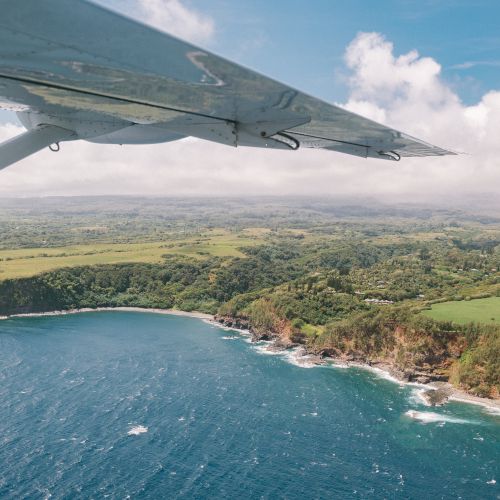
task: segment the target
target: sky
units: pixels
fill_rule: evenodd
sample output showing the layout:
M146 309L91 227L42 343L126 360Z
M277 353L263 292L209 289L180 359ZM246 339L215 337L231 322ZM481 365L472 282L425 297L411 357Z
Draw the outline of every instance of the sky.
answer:
M401 201L415 201L500 194L500 35L498 31L500 4L497 0L285 0L238 0L98 0L100 4L175 35L306 92L440 146L465 153L454 157L409 159L397 163L357 158L331 152L305 149L295 152L258 150L251 148L232 148L192 138L166 144L143 146L96 145L80 141L63 144L61 152L55 154L43 151L0 172L0 196L94 195L98 194L171 195L305 195L362 196ZM21 129L14 114L0 111L0 141L19 133Z

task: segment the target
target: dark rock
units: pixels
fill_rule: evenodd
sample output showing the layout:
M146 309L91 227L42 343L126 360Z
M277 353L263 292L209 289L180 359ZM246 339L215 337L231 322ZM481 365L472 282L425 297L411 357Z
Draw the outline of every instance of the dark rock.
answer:
M296 346L297 344L291 341L286 340L288 339L278 338L275 342L275 346L280 349L288 349Z
M422 396L430 406L440 406L444 404L448 401L450 394L449 389L445 388L439 388L437 389L430 389L425 391Z

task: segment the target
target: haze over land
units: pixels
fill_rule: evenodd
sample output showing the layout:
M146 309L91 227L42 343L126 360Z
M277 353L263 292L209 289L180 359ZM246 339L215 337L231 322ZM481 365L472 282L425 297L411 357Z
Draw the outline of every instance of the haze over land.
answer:
M470 155L391 162L359 159L324 151L289 152L227 147L194 139L156 146L103 146L82 142L64 143L59 154L44 151L0 173L0 498L138 497L159 498L499 498L500 345L500 74L497 0L350 0L271 2L267 0L99 0L109 6L326 99L444 147L467 151ZM21 131L12 114L0 112L0 141Z
M497 81L485 78L474 99L462 100L468 85L452 80L465 70L478 77L478 67L494 68L496 62L470 58L443 68L438 61L441 56L450 63L450 48L437 51L424 43L436 34L428 26L455 8L447 2L440 11L429 4L419 19L421 35L411 40L392 28L385 37L379 10L373 10L373 23L354 15L358 32L351 30L328 69L333 86L343 82L342 106L442 146L471 153L445 157L405 159L399 163L358 159L326 151L302 150L296 153L242 148L238 150L191 138L163 145L132 147L92 145L84 142L66 143L58 155L46 151L0 173L0 195L2 234L0 257L0 309L6 314L86 307L128 306L167 307L217 313L223 322L244 324L255 333L300 345L326 356L346 356L366 362L389 362L405 379L450 380L475 393L497 398L499 392L495 358L498 348L498 274L500 174L499 156L500 94ZM219 0L215 0L209 15L197 4L171 0L131 0L121 3L110 0L103 3L166 30L173 26L177 35L216 48L221 32ZM396 6L391 15L410 31L416 19ZM325 49L326 34L309 42L309 55ZM328 19L338 11L347 22L353 6L340 10L334 2L326 13ZM314 73L301 80L319 82L327 65L321 60ZM0 131L6 138L20 131L17 125L7 122ZM261 51L292 31L278 32L260 46ZM458 315L456 302L475 301ZM296 56L287 68L310 64ZM50 198L56 194L93 196L88 198ZM463 32L450 21L450 38ZM413 338L400 346L401 330ZM441 314L442 323L424 318L423 309L433 319ZM278 68L285 57L271 54ZM441 353L438 360L429 355L433 348ZM109 197L118 194L137 195L133 198ZM313 13L320 29L325 21ZM468 20L477 13L468 7ZM281 14L272 5L270 15ZM466 325L479 319L479 327ZM482 30L492 29L484 20ZM146 193L158 198L139 198ZM425 344L412 345L415 338Z
M80 198L1 199L0 229L3 236L0 251L0 314L28 313L70 309L125 306L199 311L216 315L224 324L251 329L255 339L275 339L281 348L300 346L317 355L385 366L402 379L425 382L449 380L477 395L499 397L498 356L500 352L500 216L470 213L454 209L335 202L326 198L264 198L226 199L101 197Z

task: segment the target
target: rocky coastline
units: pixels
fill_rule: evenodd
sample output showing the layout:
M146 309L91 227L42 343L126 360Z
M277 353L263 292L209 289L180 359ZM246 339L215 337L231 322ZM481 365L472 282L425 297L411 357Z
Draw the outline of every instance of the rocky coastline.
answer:
M436 407L444 405L449 401L457 401L480 405L488 408L496 413L500 413L500 400L475 396L453 386L449 381L448 376L438 369L434 371L432 367L411 367L403 370L396 366L392 359L372 359L359 353L347 352L341 352L336 349L318 349L305 343L292 339L288 331L259 331L254 328L248 319L221 315L215 315L213 319L214 323L223 327L246 331L251 335L251 342L257 342L266 341L271 342L265 349L272 352L283 352L294 349L299 365L301 358L309 364L321 366L330 364L357 367L385 374L396 382L421 386L419 397L426 406Z
M441 373L434 373L432 369L422 370L417 368L401 370L389 359L371 359L358 353L346 352L341 352L335 349L317 349L307 345L304 341L296 340L288 328L281 328L276 331L260 331L254 328L248 319L219 315L212 315L195 311L184 311L173 309L164 309L133 307L100 307L16 314L5 316L0 316L0 320L19 317L55 316L82 313L108 311L141 312L184 316L200 319L225 328L242 331L250 335L252 342L269 342L265 349L275 353L294 350L298 364L317 365L317 366L333 364L349 367L357 367L384 374L395 382L422 386L422 390L419 395L423 403L429 406L440 406L450 401L456 401L484 406L496 413L500 414L500 399L493 399L475 396L453 386L448 381L448 377Z
M434 382L447 382L449 378L441 373L436 373L430 368L424 369L415 367L410 369L402 370L395 366L391 359L372 359L357 352L342 352L337 349L317 348L292 338L288 332L280 332L258 331L253 327L248 319L225 316L215 315L213 320L217 323L229 328L248 331L251 335L252 342L267 341L274 342L269 346L269 350L284 350L298 347L302 347L304 351L304 356L308 356L319 365L332 361L345 365L361 365L383 370L399 381L409 383L428 384Z

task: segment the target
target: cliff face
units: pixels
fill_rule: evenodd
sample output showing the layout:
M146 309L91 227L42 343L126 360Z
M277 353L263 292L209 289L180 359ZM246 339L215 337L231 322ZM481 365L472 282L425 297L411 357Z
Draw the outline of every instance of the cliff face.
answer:
M428 383L435 381L448 381L451 368L463 351L463 347L459 347L461 343L458 338L449 339L446 343L438 342L429 335L422 332L416 332L403 325L395 324L386 327L384 342L377 345L370 341L360 343L358 339L347 339L336 342L328 339L310 343L308 347L311 351L326 357L337 359L345 363L353 362L382 367L399 379L410 382Z
M267 329L253 325L250 319L246 317L238 317L218 314L214 316L215 321L226 327L249 331L251 333L253 342L266 341L274 341L279 346L286 348L293 347L294 345L298 345L298 342L294 342L292 329L289 321L283 319L275 321L271 328Z
M465 384L461 384L454 375L457 371L460 358L467 349L467 341L462 331L434 331L430 328L411 326L396 322L387 322L353 325L327 328L325 333L315 338L308 338L292 327L291 322L285 319L274 319L268 323L270 329L264 330L260 324L257 328L249 317L236 317L218 314L215 318L219 323L229 327L248 330L252 333L252 341L269 340L275 341L272 349L280 348L285 349L302 345L304 349L304 354L313 355L316 360L333 359L345 364L356 363L382 368L402 381L424 383L450 381L473 394L479 394ZM497 398L498 394L496 387L492 385L482 396Z
M455 360L460 356L462 350L454 348L448 349L443 346L437 346L428 339L419 338L418 340L410 338L405 328L399 325L394 325L392 348L384 348L379 351L371 348L363 348L354 342L346 342L336 343L331 341L307 339L298 332L294 332L289 321L283 320L275 322L272 329L266 331L254 327L249 318L245 318L216 315L215 320L226 327L247 330L251 333L253 342L263 341L274 341L276 346L284 349L302 345L306 348L304 354L312 354L324 359L329 358L344 363L356 363L382 367L401 380L423 383L434 381L448 381L450 368Z

